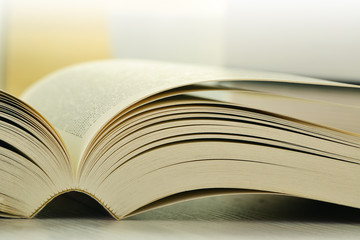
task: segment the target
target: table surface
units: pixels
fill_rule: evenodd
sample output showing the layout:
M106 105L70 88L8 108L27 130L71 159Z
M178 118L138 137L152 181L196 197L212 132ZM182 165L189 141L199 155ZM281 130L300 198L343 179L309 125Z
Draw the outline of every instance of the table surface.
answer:
M321 202L284 196L255 194L234 195L192 200L153 210L119 221L114 220L98 205L93 200L79 201L76 196L61 196L56 199L48 206L34 219L8 219L0 218L0 239L133 239L182 239L186 238L199 239L285 239L293 238L310 239L330 238L337 239L341 238L348 239L354 238L358 239L360 235L360 210Z

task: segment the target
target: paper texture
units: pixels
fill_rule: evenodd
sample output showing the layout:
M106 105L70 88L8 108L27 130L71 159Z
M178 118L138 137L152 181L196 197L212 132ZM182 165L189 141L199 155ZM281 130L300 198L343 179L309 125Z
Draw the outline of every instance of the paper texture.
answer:
M78 158L95 133L115 114L136 101L161 91L177 86L215 80L264 80L286 82L296 82L314 84L334 85L335 83L314 79L283 74L241 70L235 70L216 67L207 67L194 65L176 64L152 61L130 60L114 60L110 61L101 61L77 65L66 70L59 71L42 80L27 91L22 98L41 113L60 132L66 132L62 136L72 156Z

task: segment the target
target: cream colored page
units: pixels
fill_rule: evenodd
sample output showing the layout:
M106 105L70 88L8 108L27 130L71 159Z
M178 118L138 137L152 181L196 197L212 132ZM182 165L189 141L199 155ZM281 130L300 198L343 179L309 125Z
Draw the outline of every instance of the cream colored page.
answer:
M356 106L340 104L336 102L329 102L282 96L259 92L237 91L203 91L190 94L193 95L192 96L233 103L261 110L278 114L321 125L343 130L344 131L360 134L360 127L357 120L360 119L360 107ZM359 100L353 104L359 103L360 96L356 99Z
M108 60L77 65L57 72L47 77L25 92L22 98L41 113L60 133L66 144L74 163L78 162L86 145L103 124L111 118L114 114L135 101L157 92L178 86L212 80L250 79L301 82L313 84L327 84L332 85L333 83L313 79L280 74L249 71L238 71L214 67L209 68L200 66L165 63L150 61L128 60Z

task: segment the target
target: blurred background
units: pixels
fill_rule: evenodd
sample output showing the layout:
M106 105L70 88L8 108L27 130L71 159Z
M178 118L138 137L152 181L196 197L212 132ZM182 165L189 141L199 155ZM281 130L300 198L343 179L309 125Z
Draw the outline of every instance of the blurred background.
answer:
M79 62L101 59L116 58L143 58L178 62L208 64L285 72L349 82L360 81L360 1L352 0L297 0L171 0L50 0L0 0L0 87L13 94L18 95L33 82L58 69Z

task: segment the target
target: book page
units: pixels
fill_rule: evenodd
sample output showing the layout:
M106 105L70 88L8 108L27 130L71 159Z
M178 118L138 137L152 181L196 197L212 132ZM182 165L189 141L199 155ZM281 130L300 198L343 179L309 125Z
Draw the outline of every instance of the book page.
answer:
M166 63L151 61L128 60L111 60L80 64L57 72L47 77L28 90L22 97L28 103L40 112L60 133L69 150L72 159L76 164L80 159L83 151L94 135L110 118L123 109L138 100L142 99L160 91L183 85L216 80L263 80L286 82L296 82L314 84L337 85L337 83L330 82L309 78L293 76L285 74L268 73L253 71L227 69L218 67L208 67L192 65Z

